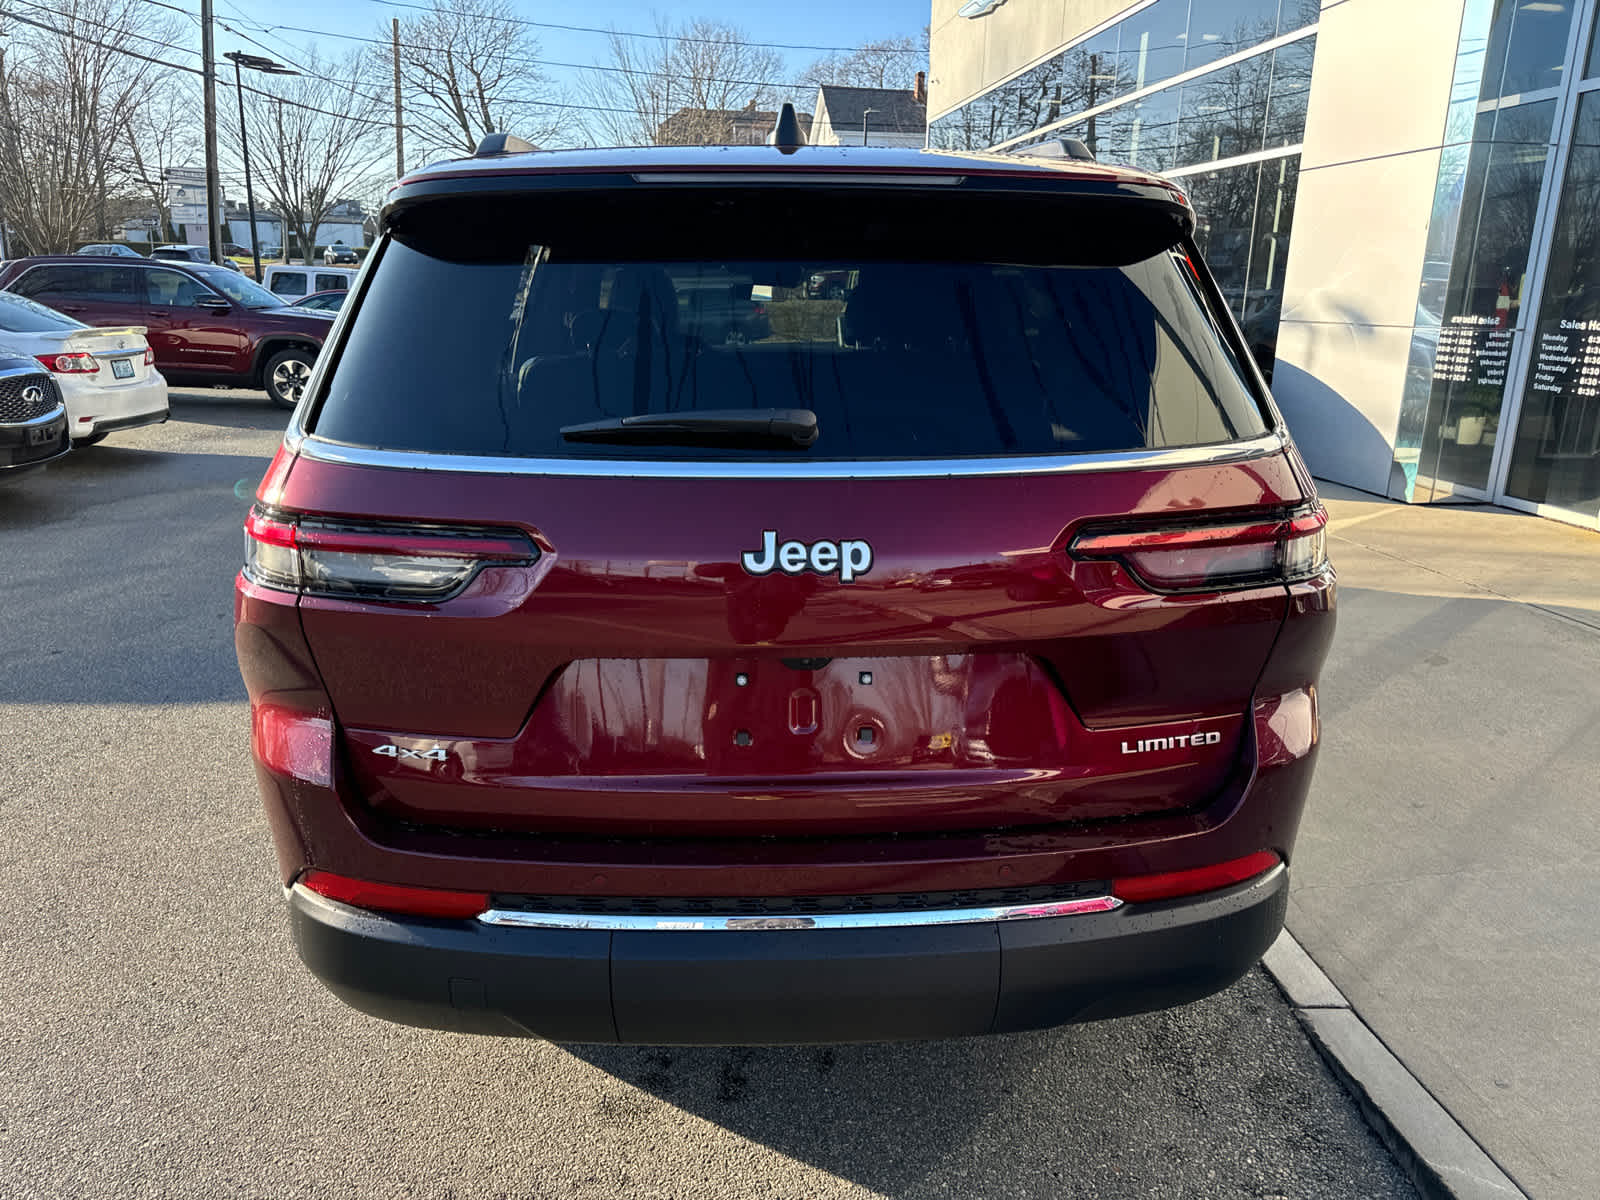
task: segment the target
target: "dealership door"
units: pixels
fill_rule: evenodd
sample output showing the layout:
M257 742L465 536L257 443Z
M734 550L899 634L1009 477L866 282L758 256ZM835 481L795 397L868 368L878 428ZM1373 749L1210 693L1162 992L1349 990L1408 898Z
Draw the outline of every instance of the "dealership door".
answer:
M1484 0L1464 23L1413 341L1413 363L1396 462L1412 473L1408 495L1416 501L1487 500L1592 527L1600 526L1600 47L1595 46L1596 0ZM1406 422L1414 432L1412 458L1402 461Z
M1523 338L1515 353L1491 465L1493 499L1503 504L1595 528L1600 526L1600 47L1596 38L1596 3L1588 0L1578 5L1562 70L1566 84L1560 89L1553 171L1541 193L1533 264L1524 298L1531 311L1523 322Z

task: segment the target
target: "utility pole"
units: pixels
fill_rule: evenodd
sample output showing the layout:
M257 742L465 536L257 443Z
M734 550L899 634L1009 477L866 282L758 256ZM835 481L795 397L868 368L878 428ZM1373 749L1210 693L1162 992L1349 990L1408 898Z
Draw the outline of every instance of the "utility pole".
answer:
M396 179L403 178L405 174L404 158L399 28L398 17L393 17L392 22L394 109L395 146L396 160Z
M259 282L262 278L255 204L254 205L248 138L243 100L241 69L247 68L268 74L299 75L296 71L267 57L232 51L225 55L235 66L240 136L243 155L244 180L249 214L252 255L255 277Z
M206 198L210 261L222 262L221 193L218 166L215 54L213 20L213 0L201 0L202 65L203 77Z

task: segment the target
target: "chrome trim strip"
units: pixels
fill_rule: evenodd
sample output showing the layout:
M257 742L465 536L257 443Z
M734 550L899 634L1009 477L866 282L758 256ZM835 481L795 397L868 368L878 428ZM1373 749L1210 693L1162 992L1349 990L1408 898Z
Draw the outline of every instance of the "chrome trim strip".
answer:
M475 918L482 924L522 928L668 932L673 931L767 931L892 928L998 922L1068 916L1114 911L1124 902L1112 895L1031 904L946 910L825 914L788 916L717 916L694 914L655 916L619 914L573 914L491 909Z
M56 407L44 415L39 417L22 420L0 422L7 428L26 428L34 426L42 426L59 419L65 419L67 414L64 404L58 403Z
M603 478L816 479L912 478L1081 473L1226 464L1252 460L1281 452L1288 442L1282 427L1250 440L1205 446L1065 455L954 459L799 462L726 462L496 457L371 449L332 442L302 432L298 411L284 438L292 450L318 461L345 465L468 473Z
M633 180L641 184L700 184L759 183L765 185L807 185L812 184L920 186L954 186L965 182L965 176L953 174L889 173L874 173L844 170L808 172L775 169L766 171L678 171L662 170L632 173Z

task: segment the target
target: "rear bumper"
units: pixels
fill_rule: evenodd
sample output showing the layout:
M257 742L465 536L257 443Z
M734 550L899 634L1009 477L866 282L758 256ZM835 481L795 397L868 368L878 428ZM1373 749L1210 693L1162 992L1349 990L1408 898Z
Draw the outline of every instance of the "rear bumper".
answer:
M64 409L58 408L46 416L23 422L0 424L0 475L20 472L43 465L66 454L71 447L67 434L67 418Z
M402 1023L464 1032L544 1037L554 1041L656 1044L779 1044L923 1039L1018 1031L1160 1009L1205 997L1233 983L1258 960L1283 926L1289 875L1281 865L1248 882L1196 898L1124 906L1115 911L1002 922L883 928L751 931L534 929L488 925L476 921L396 918L340 904L296 885L289 893L294 943L305 964L341 999L366 1013Z
M164 422L169 417L169 398L167 382L159 372L151 371L146 379L121 384L97 385L62 376L68 383L62 388L70 420L69 425L71 436L78 439L98 434Z

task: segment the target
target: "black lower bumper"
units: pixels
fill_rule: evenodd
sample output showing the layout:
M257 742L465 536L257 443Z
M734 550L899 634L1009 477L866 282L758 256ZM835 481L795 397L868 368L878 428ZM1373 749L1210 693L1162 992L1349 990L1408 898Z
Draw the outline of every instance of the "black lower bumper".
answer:
M0 424L0 472L19 472L41 466L66 454L71 449L67 433L67 418L63 408L48 416L26 422Z
M158 411L117 418L109 418L97 421L90 435L100 435L169 422L170 416L170 407Z
M542 1037L555 1041L655 1044L779 1044L924 1039L1026 1030L1170 1007L1207 996L1233 983L1259 959L1282 927L1287 900L1288 872L1279 866L1255 880L1198 898L1121 907L1111 912L990 923L891 928L751 931L608 931L512 928L458 920L398 919L339 904L297 887L289 893L295 946L306 964L335 994L357 1009L397 1022L463 1032Z

